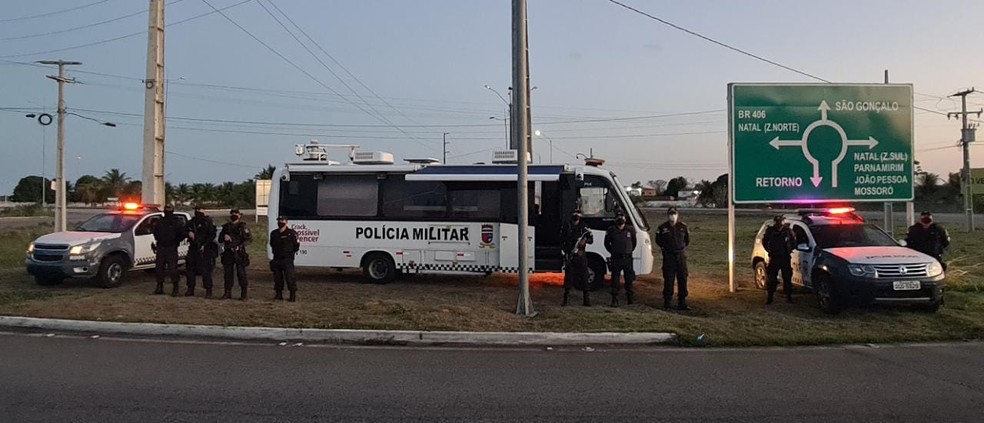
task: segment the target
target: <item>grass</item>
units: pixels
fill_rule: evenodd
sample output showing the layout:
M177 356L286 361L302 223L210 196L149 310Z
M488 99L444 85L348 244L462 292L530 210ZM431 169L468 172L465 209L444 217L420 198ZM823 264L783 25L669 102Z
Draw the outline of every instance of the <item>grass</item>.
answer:
M949 259L947 305L939 313L931 314L904 308L875 307L851 308L836 317L819 312L811 295L804 293L796 296L797 303L764 307L764 292L749 287L752 282L748 260L753 235L765 217L739 217L736 250L736 280L743 288L733 295L727 289L726 220L722 215L683 215L692 231L690 301L696 311L684 313L662 311L660 265L653 274L641 276L636 285L640 303L615 309L606 306L610 298L606 292L591 293L595 307L560 307L562 274L532 274L531 290L538 316L530 319L514 315L518 284L516 275L481 277L418 275L386 285L364 284L358 271L306 270L299 272L300 303L272 302L272 282L263 253L266 237L264 229L255 229L250 272L252 300L245 302L150 296L154 277L140 272L131 273L128 282L118 289L102 290L77 281L50 288L36 286L23 270L24 245L45 228L8 231L0 242L0 314L77 319L252 326L382 329L502 331L668 331L678 333L680 345L694 345L696 337L704 333L707 346L796 345L946 341L984 338L984 256L974 253L984 247L984 233L954 233ZM221 270L215 272L217 286L221 286Z

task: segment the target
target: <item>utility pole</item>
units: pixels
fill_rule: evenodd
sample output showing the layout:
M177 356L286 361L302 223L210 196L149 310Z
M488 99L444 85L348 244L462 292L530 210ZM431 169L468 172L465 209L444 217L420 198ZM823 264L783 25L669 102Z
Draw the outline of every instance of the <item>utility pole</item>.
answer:
M885 202L883 205L884 207L884 228L888 234L894 238L895 223L894 222L894 210L893 203L889 202ZM887 69L884 72L884 83L887 84L889 83L889 73Z
M964 192L964 204L966 215L966 225L968 233L974 231L973 199L970 175L969 143L975 141L975 136L976 126L968 126L967 115L971 113L981 116L982 110L980 109L971 112L967 112L966 96L976 90L972 89L957 92L950 97L960 96L962 101L962 112L952 112L947 114L948 119L957 116L961 117L962 121L961 140L963 151L962 187Z
M447 160L448 144L447 137L449 134L449 132L444 132L443 135L443 157L442 164L447 164Z
M164 0L150 0L146 78L144 82L146 90L145 95L142 183L142 201L146 204L156 204L163 205L165 201L164 160L165 141L164 134L164 6Z
M64 72L66 65L81 65L82 62L57 60L58 61L43 60L36 63L48 65L57 65L59 70L57 76L46 75L47 78L54 80L58 83L57 128L56 189L56 198L54 232L60 232L67 230L67 198L65 174L64 139L65 104L64 99L64 83L75 83L74 78L66 78Z
M529 90L527 39L527 16L526 0L512 0L512 73L515 107L511 107L512 127L512 138L518 147L517 168L518 246L519 298L516 313L528 317L536 316L530 296L528 250L529 246L528 229L529 216L528 201L528 158L530 131L528 108Z

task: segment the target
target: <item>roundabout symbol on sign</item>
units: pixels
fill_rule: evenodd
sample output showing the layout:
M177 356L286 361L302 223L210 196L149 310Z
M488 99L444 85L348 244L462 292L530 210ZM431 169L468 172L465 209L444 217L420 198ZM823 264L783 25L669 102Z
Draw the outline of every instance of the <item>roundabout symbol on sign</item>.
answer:
M832 127L840 136L842 144L839 155L831 163L831 186L834 188L838 187L838 166L846 156L848 147L853 146L866 146L871 150L879 143L873 136L863 140L850 140L843 128L835 122L827 119L830 108L826 101L822 100L818 108L821 114L820 120L815 121L806 127L801 140L781 140L777 135L769 144L778 150L782 147L788 147L797 146L801 148L804 156L813 166L813 174L810 179L814 186L818 188L823 179L820 175L820 162L809 152L807 140L813 130L822 126Z

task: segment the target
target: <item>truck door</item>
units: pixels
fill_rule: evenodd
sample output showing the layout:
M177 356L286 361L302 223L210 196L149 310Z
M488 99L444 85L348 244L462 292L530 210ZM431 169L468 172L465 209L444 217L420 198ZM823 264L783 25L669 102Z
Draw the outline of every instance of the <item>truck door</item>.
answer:
M134 228L134 243L133 248L134 268L145 268L153 265L155 261L156 256L150 245L155 241L152 233L154 225L162 218L162 214L151 214L144 217ZM184 250L187 251L187 246Z
M793 273L792 283L807 287L811 287L810 276L813 266L815 243L802 223L796 222L791 224L791 228L796 238L797 249L794 249L791 256L791 265ZM800 251L798 247L804 245L811 247L809 251Z

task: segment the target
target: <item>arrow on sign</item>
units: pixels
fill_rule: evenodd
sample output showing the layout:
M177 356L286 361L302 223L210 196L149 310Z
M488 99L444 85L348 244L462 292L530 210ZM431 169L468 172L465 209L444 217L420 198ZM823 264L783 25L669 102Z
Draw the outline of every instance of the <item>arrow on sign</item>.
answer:
M873 148L878 145L878 141L874 138L869 136L868 140L846 140L845 144L848 146L868 146L869 150Z
M819 165L818 163L814 163L813 170L813 175L810 179L812 183L813 183L815 187L819 187L820 183L822 182L823 178L819 176Z
M827 104L825 100L822 100L821 104L819 105L818 109L821 113L821 122L826 122L827 120L828 122L827 113L830 109L829 105Z
M802 147L804 142L803 140L792 140L794 141L786 140L780 140L777 135L769 144L777 150L783 147L795 146Z

